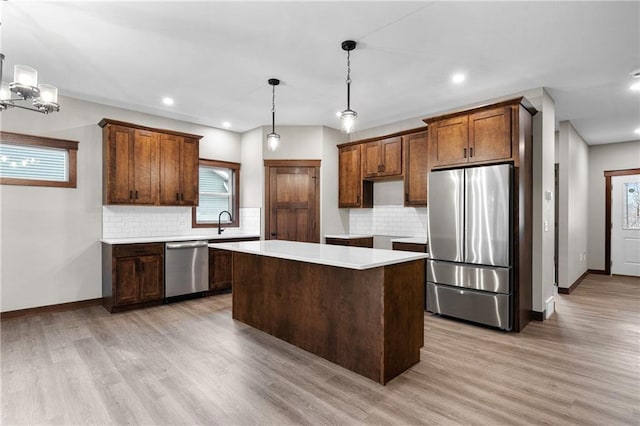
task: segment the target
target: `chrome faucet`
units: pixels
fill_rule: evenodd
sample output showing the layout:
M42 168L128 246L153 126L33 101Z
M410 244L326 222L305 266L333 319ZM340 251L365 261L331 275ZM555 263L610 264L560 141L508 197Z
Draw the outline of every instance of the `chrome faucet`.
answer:
M218 217L218 235L222 234L223 230L221 226L221 217L223 213L227 213L229 217L229 222L233 221L231 213L228 211L224 210L222 211L221 211Z

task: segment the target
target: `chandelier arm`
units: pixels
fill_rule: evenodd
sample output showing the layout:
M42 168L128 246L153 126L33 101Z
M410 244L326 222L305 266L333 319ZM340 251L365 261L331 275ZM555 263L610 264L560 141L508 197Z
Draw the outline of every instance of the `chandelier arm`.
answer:
M3 104L7 107L13 107L22 109L30 111L38 112L41 113L46 114L49 112L38 109L27 107L20 105L15 104L11 102L12 103L5 103ZM21 100L23 99L18 99Z

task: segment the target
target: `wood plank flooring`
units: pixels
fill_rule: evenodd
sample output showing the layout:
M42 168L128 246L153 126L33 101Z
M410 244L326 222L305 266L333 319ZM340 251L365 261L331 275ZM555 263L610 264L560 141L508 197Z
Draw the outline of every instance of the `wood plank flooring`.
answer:
M231 295L222 295L114 315L98 307L3 321L1 332L1 424L213 424L236 425L263 424L478 424L482 425L563 424L595 425L640 424L640 279L589 275L572 294L557 297L557 313L546 322L532 322L518 335L425 314L425 346L421 351L421 362L383 387L376 383L286 343L231 319Z

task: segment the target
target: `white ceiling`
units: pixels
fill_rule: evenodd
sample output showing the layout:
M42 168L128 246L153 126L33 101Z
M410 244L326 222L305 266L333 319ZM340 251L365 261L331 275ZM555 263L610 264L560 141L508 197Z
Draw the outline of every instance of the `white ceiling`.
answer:
M346 54L340 47L342 40L355 39L359 45L352 54L352 108L359 113L359 130L413 117L424 117L457 107L544 86L556 102L556 121L570 120L589 145L640 139L634 130L640 128L640 93L628 89L634 81L628 73L640 67L640 2L302 2L105 2L30 2L10 0L2 3L2 51L6 56L3 81L11 81L15 62L36 67L41 81L59 86L59 94L217 127L224 121L232 122L231 130L242 132L270 123L271 89L266 80L273 77L283 81L276 89L276 125L322 125L339 128L336 112L346 107ZM458 86L450 82L453 72L466 72L467 80ZM162 105L164 95L176 99L173 107Z

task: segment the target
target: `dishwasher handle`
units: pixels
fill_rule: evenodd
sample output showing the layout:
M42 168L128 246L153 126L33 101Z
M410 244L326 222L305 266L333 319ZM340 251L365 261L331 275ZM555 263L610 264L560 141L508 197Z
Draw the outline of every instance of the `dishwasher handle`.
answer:
M187 242L166 243L166 249L185 249L190 248L207 247L208 245L208 241L191 241Z

